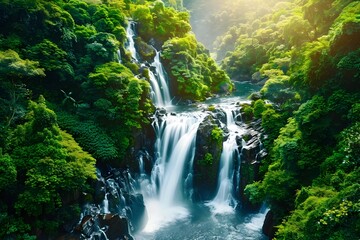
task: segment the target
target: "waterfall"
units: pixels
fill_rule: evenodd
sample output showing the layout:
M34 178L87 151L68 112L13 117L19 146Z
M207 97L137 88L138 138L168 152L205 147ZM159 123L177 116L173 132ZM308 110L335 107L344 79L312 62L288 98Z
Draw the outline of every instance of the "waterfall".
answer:
M106 193L104 198L102 206L103 206L102 211L104 213L109 213L109 207L108 194L110 193Z
M153 62L151 65L155 70L156 74L155 74L151 71L149 71L150 81L153 93L152 99L154 104L158 107L164 107L169 106L171 105L171 101L169 88L166 74L163 66L160 60L160 51L156 51L156 54Z
M135 23L130 21L127 30L127 43L126 48L130 53L134 62L144 68L149 68L149 79L151 87L151 98L153 103L158 109L154 116L152 125L155 133L155 141L151 175L147 177L144 167L144 155L139 155L138 160L140 174L137 185L144 199L148 218L147 224L142 233L153 233L167 225L182 221L192 215L193 208L190 201L193 191L192 185L193 179L193 164L195 152L197 129L207 113L197 111L187 112L179 112L168 114L167 110L176 108L172 104L167 75L160 59L161 52L154 49L156 53L153 60L150 64L141 60L136 51L134 39L135 35L134 28ZM219 176L216 196L208 205L210 209L206 207L207 211L211 211L220 215L224 213L233 213L236 202L234 193L240 174L239 167L233 163L240 159L239 146L239 140L241 135L245 130L236 124L241 117L238 106L225 103L221 108L226 112L226 120L221 126L229 130L229 137L223 144L223 150L220 157ZM124 216L126 212L125 204L126 200L119 190L116 209ZM136 191L132 186L132 179L129 175L122 184L132 191ZM103 207L105 212L106 201L115 195L116 191L112 190L104 201ZM116 188L108 183L108 189ZM109 205L110 211L114 208L110 203Z
M226 114L226 125L229 131L229 135L227 140L223 144L223 148L220 159L220 172L218 180L218 187L217 193L214 199L207 205L211 207L213 213L223 213L232 212L235 206L235 200L232 194L233 188L232 180L235 174L234 170L233 163L236 157L239 158L238 144L237 143L236 138L242 130L235 123L233 109L229 108L225 108L224 110Z
M121 56L121 52L119 48L117 51L118 61L118 63L122 64L120 63L122 63Z
M223 149L220 160L220 171L218 183L218 189L217 194L213 200L212 203L215 208L215 212L231 211L231 206L233 203L234 199L232 195L232 184L233 166L232 162L234 158L236 152L237 146L236 141L234 137L229 137L228 140L223 143Z
M205 115L199 112L194 112L190 114L166 115L155 119L153 124L156 134L157 139L155 145L156 156L157 158L151 174L151 181L150 181L152 192L150 196L145 193L145 201L149 214L149 222L144 231L153 231L170 222L188 215L188 212L184 205L185 200L184 193L186 185L186 177L189 173L183 169L192 169L191 165L195 152L195 147L196 133L199 126Z
M145 169L144 164L143 155L140 155L138 159L139 159L139 171L140 175L144 175L145 173Z
M160 60L160 51L155 50L156 54L149 70L149 75L152 92L152 96L151 97L153 102L155 106L160 107L164 107L171 106L171 100L169 88L166 73L162 64ZM126 30L127 36L127 41L126 48L131 54L131 56L134 62L139 63L139 58L135 46L134 38L135 34L134 27L136 23L130 20ZM119 61L121 64L121 54L119 50L118 53ZM144 67L147 65L143 62L140 66Z
M191 163L194 156L196 133L199 125L203 118L201 114L197 113L172 116L172 115L167 116L165 120L159 119L154 123L157 136L156 147L157 154L158 156L152 173L153 184L156 184L153 189L156 189L159 194L159 200L164 204L168 206L173 205L171 204L182 202L183 173L184 167L186 162Z
M135 28L135 22L131 21L130 20L126 30L127 41L126 48L129 51L134 62L138 62L138 56L136 51L134 39L135 35L134 26Z

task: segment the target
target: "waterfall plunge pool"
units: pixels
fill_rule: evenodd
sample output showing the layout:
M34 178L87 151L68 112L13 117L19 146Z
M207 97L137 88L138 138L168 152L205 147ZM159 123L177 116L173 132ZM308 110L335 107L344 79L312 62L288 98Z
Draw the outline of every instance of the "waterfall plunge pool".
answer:
M262 234L261 229L267 211L263 208L258 214L244 214L233 211L222 213L214 213L211 208L204 204L191 204L187 206L180 206L177 208L173 208L169 211L154 201L151 204L145 203L150 217L148 225L142 232L134 235L137 240L208 240L212 239L221 240L266 240L268 238Z
M199 203L193 203L186 201L168 206L161 200L156 197L147 196L145 193L144 198L149 219L147 224L142 231L134 234L134 237L138 240L167 240L171 239L176 240L206 240L210 239L227 240L264 240L268 239L261 230L266 214L266 208L262 208L259 213L246 214L246 213L237 212L233 207L226 203L214 201ZM204 104L207 105L215 104L226 108L237 102L243 102L248 101L246 97L255 91L259 91L261 87L247 82L234 82L235 86L235 90L231 95L208 99ZM195 110L193 106L172 106L166 109L180 114L186 112L191 113ZM144 184L149 186L146 180Z

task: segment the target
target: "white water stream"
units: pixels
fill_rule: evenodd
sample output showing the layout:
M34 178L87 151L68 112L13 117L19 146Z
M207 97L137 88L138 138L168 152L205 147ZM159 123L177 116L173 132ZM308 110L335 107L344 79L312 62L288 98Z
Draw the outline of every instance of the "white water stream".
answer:
M188 173L183 171L186 169L191 169L192 160L195 152L195 142L197 129L204 116L204 113L194 112L190 114L168 115L156 119L153 124L157 138L155 148L157 158L151 174L151 181L147 183L143 184L143 189L148 189L144 191L145 199L145 203L147 207L149 215L149 219L148 224L145 228L144 232L153 232L172 222L188 216L189 212L185 205L186 200L183 193L185 177Z
M231 224L240 224L242 229L247 227L241 221L247 222L249 220L239 220L234 210L237 202L233 196L234 158L240 158L236 139L244 130L235 124L234 117L235 105L225 104L219 106L226 112L226 125L229 130L229 137L223 144L223 151L221 155L220 171L218 181L218 188L216 197L205 205L198 207L192 203L188 197L188 193L192 191L192 165L195 152L195 143L197 130L206 113L195 110L191 112L162 113L154 116L153 128L156 134L155 153L155 160L150 177L144 177L143 159L139 159L142 176L139 180L148 215L148 222L144 229L137 235L137 239L223 239L215 237L238 234L238 230L232 229ZM177 108L172 105L168 80L160 59L160 51L157 51L149 72L153 103L157 107L173 110ZM130 21L127 31L128 43L127 48L136 64L140 61L134 43L135 32L133 27L134 23ZM248 229L244 232L242 236L257 234L255 238L245 238L249 239L262 239L259 227L255 227L250 220ZM194 228L194 233L187 232L183 229L177 227L186 226L190 229ZM188 221L194 221L194 217L199 226L190 226ZM224 229L224 233L219 232L215 229ZM224 226L220 223L220 219L225 222ZM243 239L241 238L222 238L226 239ZM202 215L208 217L202 220ZM196 236L197 230L201 235ZM264 217L264 214L258 216Z
M134 31L135 26L135 22L131 21L130 20L126 29L127 39L126 49L130 52L132 59L134 62L138 62L138 55L136 51L134 39L135 35L135 29Z
M155 106L160 107L166 107L171 106L171 102L169 86L164 68L160 60L160 51L156 51L156 55L153 62L151 66L155 68L155 74L151 71L149 71L150 81L152 87L153 93L152 99Z

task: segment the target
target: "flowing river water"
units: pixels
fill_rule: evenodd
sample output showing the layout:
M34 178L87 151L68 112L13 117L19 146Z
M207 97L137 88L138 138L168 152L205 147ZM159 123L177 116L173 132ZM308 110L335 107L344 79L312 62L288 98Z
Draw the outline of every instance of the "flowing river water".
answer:
M266 213L265 206L257 213L247 214L234 210L239 201L232 196L233 190L232 180L236 172L232 163L234 158L241 158L236 142L236 137L242 134L243 128L235 124L238 108L235 103L247 101L246 97L253 91L257 91L260 87L245 83L235 82L236 90L229 96L213 98L203 103L202 107L214 104L226 113L226 120L222 124L226 125L229 131L229 137L223 144L223 151L221 155L219 177L216 197L210 201L197 203L191 202L192 188L192 167L195 150L196 133L199 126L207 114L197 106L178 106L172 103L166 74L160 60L161 52L157 51L151 68L150 79L152 90L152 100L155 106L165 109L167 113L155 115L153 125L156 135L155 151L154 153L155 159L152 170L151 175L141 174L138 180L139 191L143 194L148 216L148 221L144 229L134 234L136 239L143 240L160 239L199 239L246 239L259 240L268 239L260 232ZM135 35L134 30L134 23L131 22L127 30L128 40L127 50L131 53L133 61L140 64L133 39ZM139 159L139 168L143 169L142 157Z

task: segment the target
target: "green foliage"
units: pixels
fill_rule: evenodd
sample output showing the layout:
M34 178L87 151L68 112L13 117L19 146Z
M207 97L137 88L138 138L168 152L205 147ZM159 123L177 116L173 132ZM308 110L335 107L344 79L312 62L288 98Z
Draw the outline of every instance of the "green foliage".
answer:
M147 116L153 109L148 98L150 91L150 84L146 81L135 78L130 70L123 65L116 63L107 63L96 68L95 72L90 73L88 82L84 86L87 91L91 91L93 92L88 101L93 102L97 102L96 106L100 106L98 101L107 102L107 110L102 107L98 110L99 117L105 117L107 121L118 121L128 128L137 127L135 128L140 128L141 124L148 122Z
M343 219L347 217L349 214L359 212L360 210L360 202L355 204L351 201L343 200L345 201L341 202L339 206L333 208L328 210L323 214L324 216L320 221L321 224L326 225L332 224L333 225L337 224L343 221Z
M209 111L214 112L216 109L215 105L208 105L210 106L206 109Z
M44 77L45 75L43 69L39 67L39 62L21 59L17 52L10 50L6 51L0 51L0 90L1 94L0 101L0 121L5 126L9 127L14 121L24 115L23 100L30 95L30 91L26 88L25 82L35 77Z
M54 43L46 39L40 43L33 46L27 50L27 56L38 61L39 61L41 67L42 67L47 71L51 72L52 71L58 71L62 72L63 71L65 75L63 77L67 77L66 74L71 75L73 74L73 70L71 66L67 63L66 56L67 58L67 53L61 49Z
M248 80L252 74L260 65L264 63L268 60L266 54L266 52L262 45L257 42L252 39L248 38L243 40L243 42L235 52L231 55L227 57L223 60L223 67L230 76L232 78L239 80L243 79Z
M0 230L0 236L4 237L13 238L20 238L26 240L35 240L36 236L27 234L31 228L29 224L24 223L23 219L20 217L15 217L10 215L5 211L7 210L5 206L1 204L0 217L0 222L3 226Z
M266 110L266 106L265 102L261 99L259 99L255 101L254 104L253 108L254 112L254 117L256 118L260 118L262 117L262 113Z
M117 48L119 44L117 40L116 39L115 35L108 33L104 32L100 32L89 38L89 42L86 46L87 55L90 56L92 64L98 65L116 60L116 55Z
M204 157L204 159L200 160L199 163L201 165L206 165L204 166L212 165L213 163L213 157L211 153L206 153Z
M0 194L2 195L4 190L16 183L19 187L12 190L14 203L8 205L11 209L11 214L6 217L7 220L12 219L20 225L16 228L12 225L7 225L8 229L2 233L2 237L10 236L14 234L22 235L36 228L40 227L46 232L52 232L57 230L61 221L56 220L58 211L62 205L64 197L77 191L87 189L87 179L96 179L95 168L95 159L81 148L71 135L63 131L58 127L55 113L47 107L44 99L41 95L37 103L30 101L29 107L25 123L17 126L13 131L10 138L8 153L0 156L1 166L7 168L2 170Z
M242 115L243 120L246 122L251 122L249 121L253 120L254 114L254 109L251 105L245 104L244 104L240 110Z
M358 43L354 44L358 40L360 36L360 30L359 25L360 21L358 17L358 13L360 9L360 5L358 1L356 1L349 3L350 1L344 1L348 3L342 10L339 15L335 20L329 33L331 46L330 51L332 55L339 54L344 54L358 49L359 45Z
M163 46L162 58L167 62L166 67L170 75L171 79L175 82L177 91L175 93L176 96L189 98L195 100L203 100L212 94L210 93L224 93L232 90L232 85L228 77L223 70L220 69L210 57L202 45L200 45L192 34L188 34L181 38L173 38L165 42Z
M147 41L152 38L156 38L162 42L174 37L182 37L191 30L189 22L189 14L186 12L179 12L172 8L165 7L162 1L155 1L154 3L150 3L146 5L136 5L132 13L134 20L139 24L138 28L141 38Z
M89 120L85 120L81 119L75 115L70 114L65 112L57 112L59 125L62 129L66 130L73 135L76 140L84 149L92 154L97 160L106 162L116 161L119 157L119 150L116 148L115 143L112 138L110 138L106 131L99 126L96 122ZM128 147L128 145L125 146Z
M284 124L285 121L284 120L281 114L277 112L272 108L269 108L263 112L262 115L262 126L268 136L270 142L271 142L276 139L279 134L280 129Z
M266 193L266 198L267 198L272 209L273 209L277 212L282 215L287 211L293 208L294 201L295 195L295 191L299 184L296 178L292 174L287 172L284 170L278 170L276 165L272 165L274 166L270 166L270 170L265 176L259 191L262 191Z
M0 151L0 192L7 188L12 187L15 182L16 182L17 172L16 168L11 158L8 154L3 155L1 152L1 148Z
M0 68L1 76L13 79L13 80L17 80L17 78L21 78L37 76L45 76L44 73L43 69L39 68L39 63L35 61L29 60L28 59L24 60L20 57L18 53L12 50L7 50L5 51L1 51L0 54Z
M359 122L360 120L360 103L356 103L352 105L352 107L349 112L347 116L348 119L354 122Z
M211 136L212 140L218 143L222 143L223 139L223 132L219 127L215 127L211 132Z
M315 183L316 185L301 189L297 195L296 202L297 207L290 217L280 225L277 235L277 239L334 239L355 238L359 233L359 229L352 226L359 226L359 221L358 217L359 209L359 180L355 178L359 178L358 161L358 155L357 151L359 142L359 127L356 123L355 125L343 131L336 151L322 164L323 170L323 176Z
M247 196L252 203L262 203L263 200L265 196L265 194L261 186L260 182L256 182L246 185L245 189L244 190L245 195Z

